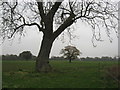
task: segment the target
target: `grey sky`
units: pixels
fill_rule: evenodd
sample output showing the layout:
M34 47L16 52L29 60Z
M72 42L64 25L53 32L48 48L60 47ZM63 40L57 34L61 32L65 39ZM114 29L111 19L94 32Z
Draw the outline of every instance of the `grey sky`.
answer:
M92 56L92 57L99 56L117 56L118 54L118 37L117 39L116 34L113 30L111 33L111 38L113 38L113 42L111 44L109 40L109 39L106 34L105 30L101 30L103 42L98 42L94 41L94 42L97 46L98 47L93 47L91 40L92 36L92 31L90 27L80 22L79 22L74 26L75 30L73 33L73 35L76 35L76 39L75 37L71 42L71 44L69 42L69 38L66 33L65 36L64 40L61 41L62 37L60 37L57 39L55 41L52 48L51 55L49 56L57 56L61 55L59 54L61 49L68 45L74 45L83 53L81 56L81 57ZM39 51L40 46L42 38L42 33L38 32L38 30L34 27L26 27L25 30L25 37L21 37L21 38L19 41L19 36L15 36L17 37L12 41L6 40L3 44L2 50L2 54L15 54L19 55L20 52L28 50L32 52L35 55L37 55Z
M110 44L109 38L108 38L104 29L102 30L101 31L103 42L98 42L94 41L94 42L97 46L98 47L93 47L91 40L92 36L92 32L91 28L87 25L79 21L74 27L75 30L74 30L73 34L76 35L76 39L75 37L69 44L69 41L68 34L65 34L65 39L63 41L59 40L63 38L61 37L58 38L60 39L56 39L53 45L50 56L57 56L61 55L59 54L61 49L68 45L73 45L77 47L83 54L80 56L82 57L93 56L91 57L102 56L111 56L113 57L118 55L118 38L116 37L116 33L113 31L111 31L111 37L113 40L112 44L111 42ZM26 27L24 33L25 31L25 37L21 37L20 41L18 34L15 39L10 41L11 40L5 40L5 41L2 46L2 54L15 54L19 55L22 51L30 51L35 55L37 55L39 51L42 38L42 33L38 32L37 28L33 27ZM65 43L62 43L63 42Z

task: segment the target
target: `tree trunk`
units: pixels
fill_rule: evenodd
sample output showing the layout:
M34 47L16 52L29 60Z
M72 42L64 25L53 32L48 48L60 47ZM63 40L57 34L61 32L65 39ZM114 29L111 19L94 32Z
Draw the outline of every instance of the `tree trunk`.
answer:
M71 57L69 60L69 63L71 63Z
M40 51L37 58L36 63L36 71L39 72L48 72L52 70L52 68L49 63L49 56L53 42L55 40L49 39L51 38L46 38L44 34L41 46Z

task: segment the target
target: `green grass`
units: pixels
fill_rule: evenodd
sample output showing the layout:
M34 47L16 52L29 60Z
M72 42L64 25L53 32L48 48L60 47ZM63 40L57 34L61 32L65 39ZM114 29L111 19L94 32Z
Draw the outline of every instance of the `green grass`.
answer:
M107 87L111 88L115 88L119 87L116 85L118 85L113 79L109 79L109 82L106 81L106 79L104 79L104 76L105 68L107 68L118 64L118 62L108 61L74 61L71 63L70 63L67 61L50 61L51 66L56 70L55 72L43 73L36 73L34 70L35 66L35 62L33 61L3 61L2 63L3 67L2 84L3 88L103 88Z

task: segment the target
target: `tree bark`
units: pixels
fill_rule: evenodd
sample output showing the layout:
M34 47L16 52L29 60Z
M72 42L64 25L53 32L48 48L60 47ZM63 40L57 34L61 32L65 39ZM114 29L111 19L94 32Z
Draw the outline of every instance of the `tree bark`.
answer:
M45 36L44 34L41 46L40 51L37 57L36 64L36 71L39 72L48 72L52 70L52 68L49 63L49 56L52 46L54 40L53 40L49 38L45 37Z
M71 63L71 57L69 60L69 63Z

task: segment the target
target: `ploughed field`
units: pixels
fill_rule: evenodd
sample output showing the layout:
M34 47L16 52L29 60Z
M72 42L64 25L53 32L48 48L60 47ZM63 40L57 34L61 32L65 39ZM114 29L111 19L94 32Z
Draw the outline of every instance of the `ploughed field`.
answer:
M119 71L112 67L118 67L118 62L116 61L72 61L72 63L67 62L69 61L65 61L59 60L60 61L51 60L50 63L54 70L54 71L46 73L40 72L42 73L39 73L35 72L35 61L5 61L5 59L2 63L2 87L5 88L118 88L119 86L119 82L118 84L119 77L115 75L119 73L114 71ZM111 75L115 76L115 78L113 77L111 77ZM107 73L109 71L111 72ZM115 72L114 73L114 74L111 73ZM109 70L114 70L112 71ZM117 78L117 81L116 79Z

